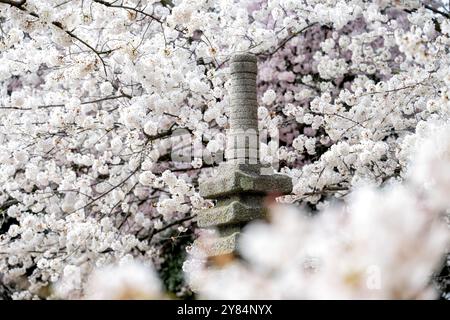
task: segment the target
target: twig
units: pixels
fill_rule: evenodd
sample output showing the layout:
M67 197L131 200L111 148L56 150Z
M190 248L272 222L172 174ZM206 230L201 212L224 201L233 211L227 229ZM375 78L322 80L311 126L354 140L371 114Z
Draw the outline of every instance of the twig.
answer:
M276 53L277 52L282 48L291 40L295 37L297 36L308 29L317 24L317 22L315 22L310 24L298 31L294 33L290 36L284 40L282 42L278 47L269 53L267 54L261 54L261 55L269 57Z
M101 102L116 99L122 98L126 98L131 99L131 96L130 96L126 94L121 94L123 95L116 96L112 96L98 99L94 100L81 102L81 105L83 105ZM40 109L53 108L63 107L66 105L64 104L54 104L50 105L40 105L36 108ZM29 108L9 107L0 107L0 109L7 110L33 110L33 108Z
M449 14L445 12L443 12L439 10L438 9L426 4L424 4L424 7L429 10L437 14L439 14L443 16L448 19L450 19L450 14Z
M92 0L96 3L101 4L107 7L116 8L120 8L136 12L144 15L145 16L149 17L154 20L161 24L163 24L163 22L158 18L151 14L145 12L136 8L131 7L123 5L116 5L112 3L106 1L100 0Z
M177 220L165 226L160 229L153 231L150 237L150 238L154 236L154 235L164 231L174 226L193 219L197 216L196 215L195 213L194 215Z

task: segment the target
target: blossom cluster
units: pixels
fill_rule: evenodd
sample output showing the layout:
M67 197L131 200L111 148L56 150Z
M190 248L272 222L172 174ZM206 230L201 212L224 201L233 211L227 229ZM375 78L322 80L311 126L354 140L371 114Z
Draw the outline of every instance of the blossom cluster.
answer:
M204 156L224 152L224 133L228 126L230 80L228 76L230 57L237 52L251 52L258 57L258 112L261 135L270 138L260 144L266 161L280 164L276 169L294 179L294 193L281 199L310 213L328 207L330 202L345 198L356 187L368 183L378 186L400 183L408 174L408 166L416 144L421 144L425 123L446 121L449 115L450 77L450 24L447 9L437 1L287 0L174 0L148 1L76 0L58 3L51 0L5 1L0 2L0 221L0 292L17 299L48 298L82 296L91 271L133 257L153 265L158 272L164 267L167 247L185 244L196 236L195 211L214 204L199 196L198 184L215 173L216 169ZM184 147L174 135L179 128L188 132L192 143L201 145L205 151L186 162L173 161L172 155ZM439 174L423 193L435 197L435 205L445 211L445 191ZM433 168L423 167L422 175L436 174ZM65 285L57 284L68 278Z

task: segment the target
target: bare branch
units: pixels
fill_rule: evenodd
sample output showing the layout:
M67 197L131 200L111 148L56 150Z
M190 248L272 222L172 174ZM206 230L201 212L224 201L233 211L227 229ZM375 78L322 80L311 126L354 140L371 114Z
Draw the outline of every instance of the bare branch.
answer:
M197 215L195 213L194 215L182 218L171 223L161 228L156 230L154 228L153 230L150 234L138 240L144 240L148 239L148 241L151 241L153 237L153 236L166 230L177 225L181 225L184 222L194 219Z
M315 22L310 24L298 31L294 33L290 36L283 40L279 46L269 53L267 54L261 54L261 55L269 57L276 53L277 52L281 49L291 40L300 34L313 26L317 24L317 22Z
M100 0L92 0L96 3L101 4L107 7L116 8L120 8L132 11L139 13L156 21L161 24L163 23L162 20L155 16L151 14L145 12L136 8L131 7L123 5L116 5L112 3L106 1Z
M0 0L0 3L7 4L14 7L18 7L16 8L23 6L26 2L26 0L15 1L9 0Z
M122 98L126 98L130 99L133 98L129 95L122 93L121 95L117 96L112 96L93 100L81 102L81 105L83 105L95 103ZM63 107L66 105L64 104L54 104L50 105L40 105L37 107L38 109L55 108ZM18 110L22 111L22 110L26 111L33 110L33 108L29 108L11 107L1 107L0 105L0 110Z
M447 13L439 10L438 9L426 4L425 3L424 7L429 10L435 13L443 16L448 19L450 19L450 14Z

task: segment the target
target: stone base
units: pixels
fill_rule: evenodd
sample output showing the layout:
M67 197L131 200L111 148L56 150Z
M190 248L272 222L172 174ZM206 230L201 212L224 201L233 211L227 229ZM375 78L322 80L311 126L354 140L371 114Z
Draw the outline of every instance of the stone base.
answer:
M205 239L201 240L199 239L194 242L194 246L200 246L205 252L209 257L214 257L223 255L236 254L237 250L238 238L240 233L238 228L237 230L236 228L225 234L221 235L219 234L217 238L209 239L205 240Z
M202 210L198 213L197 222L199 227L204 228L219 227L227 225L232 225L245 223L252 220L266 217L266 210L261 206L262 198L258 199L255 199L253 203L248 201L244 203L240 201L234 201L226 205L222 205L219 203L213 208Z
M237 252L237 241L241 228L247 223L253 220L266 217L267 212L264 206L264 198L269 194L286 194L291 192L292 188L292 184L291 179L287 176L275 173L269 170L270 167L259 164L253 164L234 162L221 163L218 169L219 171L217 176L213 177L200 185L200 195L206 198L218 200L215 207L199 211L197 217L198 226L202 228L216 228L218 232L218 238L208 243L199 243L197 240L197 245L201 245L211 257L220 255L233 254Z

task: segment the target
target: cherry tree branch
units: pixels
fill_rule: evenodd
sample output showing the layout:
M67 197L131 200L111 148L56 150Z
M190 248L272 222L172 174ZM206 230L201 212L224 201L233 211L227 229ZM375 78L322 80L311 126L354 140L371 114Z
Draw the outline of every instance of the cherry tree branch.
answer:
M154 229L147 235L139 239L140 241L147 240L150 242L155 235L164 231L175 226L180 225L184 222L189 221L193 219L198 215L194 214L193 215L182 218L170 223L163 227L159 229Z
M272 51L266 54L260 54L266 57L270 57L281 49L291 40L302 33L303 32L317 24L317 22L315 22L310 24L298 31L294 33L282 41L281 44Z
M105 75L107 75L106 64L102 56L110 53L114 50L111 50L100 51L96 49L91 45L76 35L71 31L65 29L61 22L53 21L50 23L68 35L82 44L94 53L100 60L102 64ZM29 15L39 19L39 15L35 12L29 11L23 6L26 2L26 0L15 1L9 0L0 0L0 3L6 4L28 14Z
M450 14L447 13L439 10L438 9L426 4L424 4L424 8L425 8L437 14L439 14L443 16L448 19L450 19Z
M126 98L131 99L131 96L123 93L121 95L115 96L111 96L103 98L87 101L81 102L81 105L91 104L111 100L123 98ZM64 104L53 104L49 105L40 105L37 107L38 109L55 108L63 107L66 105ZM33 110L33 108L29 108L11 107L1 107L0 105L0 110L17 110L26 111Z
M195 213L194 215L182 218L171 223L159 229L152 232L151 236L155 236L154 235L164 231L176 225L178 225L186 221L188 221L193 219L197 216L196 215Z
M26 0L15 1L7 0L0 0L0 3L7 4L11 6L19 8L20 7L26 3Z
M112 3L106 1L100 0L93 0L93 2L104 5L104 6L114 8L120 8L136 12L137 13L139 13L156 21L161 24L163 23L162 20L157 17L156 17L153 15L145 12L136 8L131 7L124 5L116 5Z

